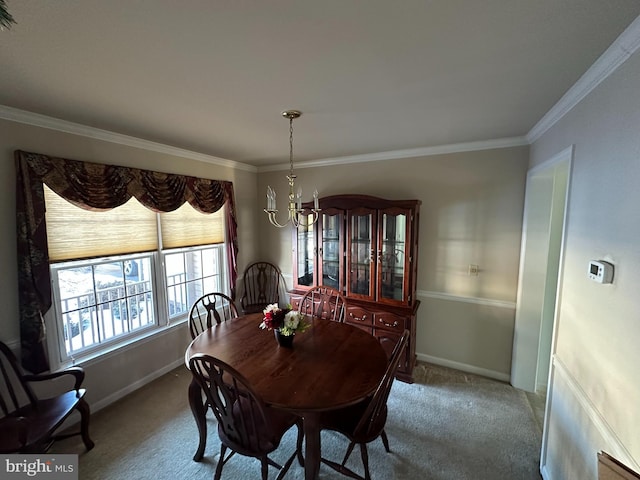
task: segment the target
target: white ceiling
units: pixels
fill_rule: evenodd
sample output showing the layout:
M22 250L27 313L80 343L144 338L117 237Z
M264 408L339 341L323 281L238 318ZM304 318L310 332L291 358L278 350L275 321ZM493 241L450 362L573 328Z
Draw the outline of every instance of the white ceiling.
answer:
M7 8L18 23L0 33L0 104L73 122L255 166L288 163L288 121L279 115L282 110L296 108L304 115L294 122L295 162L524 136L580 77L640 13L640 0L185 0L6 0Z

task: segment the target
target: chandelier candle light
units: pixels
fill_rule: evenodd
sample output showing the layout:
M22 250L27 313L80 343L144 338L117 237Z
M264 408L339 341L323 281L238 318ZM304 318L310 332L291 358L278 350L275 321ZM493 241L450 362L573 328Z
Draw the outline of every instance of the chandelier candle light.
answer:
M283 224L278 223L276 216L278 212L276 204L276 193L269 185L267 188L267 208L263 210L267 213L270 223L275 226L281 228L290 223L295 227L302 226L307 227L312 225L317 221L320 211L318 203L318 192L316 189L313 195L314 203L314 207L311 211L311 217L306 222L303 220L305 216L302 207L302 190L299 186L294 196L295 180L296 176L293 172L293 120L300 117L302 113L296 110L287 110L282 112L282 116L289 119L290 126L289 130L290 134L289 140L290 146L290 172L287 177L289 185L288 217L287 221Z

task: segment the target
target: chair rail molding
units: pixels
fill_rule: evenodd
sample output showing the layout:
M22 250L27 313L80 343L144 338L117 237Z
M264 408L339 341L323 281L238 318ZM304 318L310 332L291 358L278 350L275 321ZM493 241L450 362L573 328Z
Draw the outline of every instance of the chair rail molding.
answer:
M515 302L468 296L433 291L417 290L417 296L419 297L458 302L469 303L486 306L511 309L515 310L516 306Z

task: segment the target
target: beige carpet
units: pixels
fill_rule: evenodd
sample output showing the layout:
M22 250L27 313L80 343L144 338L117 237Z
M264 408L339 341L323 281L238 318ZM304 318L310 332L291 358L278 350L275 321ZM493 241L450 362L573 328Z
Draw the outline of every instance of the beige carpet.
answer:
M416 384L395 381L389 401L389 415L386 429L393 453L386 454L380 439L368 445L373 480L405 479L470 480L539 480L539 456L541 432L526 394L500 382L431 365L419 364L415 370ZM56 443L51 450L55 453L81 452L79 459L80 480L211 479L213 475L219 450L215 421L209 420L209 438L204 460L198 464L191 459L197 445L197 430L188 406L187 391L190 375L184 368L179 368L92 416L91 433L97 447L85 453L78 437ZM223 468L223 479L260 478L260 466L257 460L236 456ZM322 432L322 455L340 461L347 445L344 438L334 433ZM272 458L280 463L294 450L295 429L291 429ZM304 479L303 469L295 462L285 479ZM345 478L323 465L320 472L320 479ZM350 461L351 468L361 471L360 458L356 453ZM275 478L277 471L270 469L270 478Z

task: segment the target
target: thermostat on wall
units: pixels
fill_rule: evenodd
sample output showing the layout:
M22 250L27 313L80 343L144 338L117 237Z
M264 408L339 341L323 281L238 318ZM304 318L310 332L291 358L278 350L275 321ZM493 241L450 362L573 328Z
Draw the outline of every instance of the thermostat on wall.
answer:
M591 260L589 264L588 270L589 278L599 283L612 283L614 270L614 266L610 263L600 260Z

